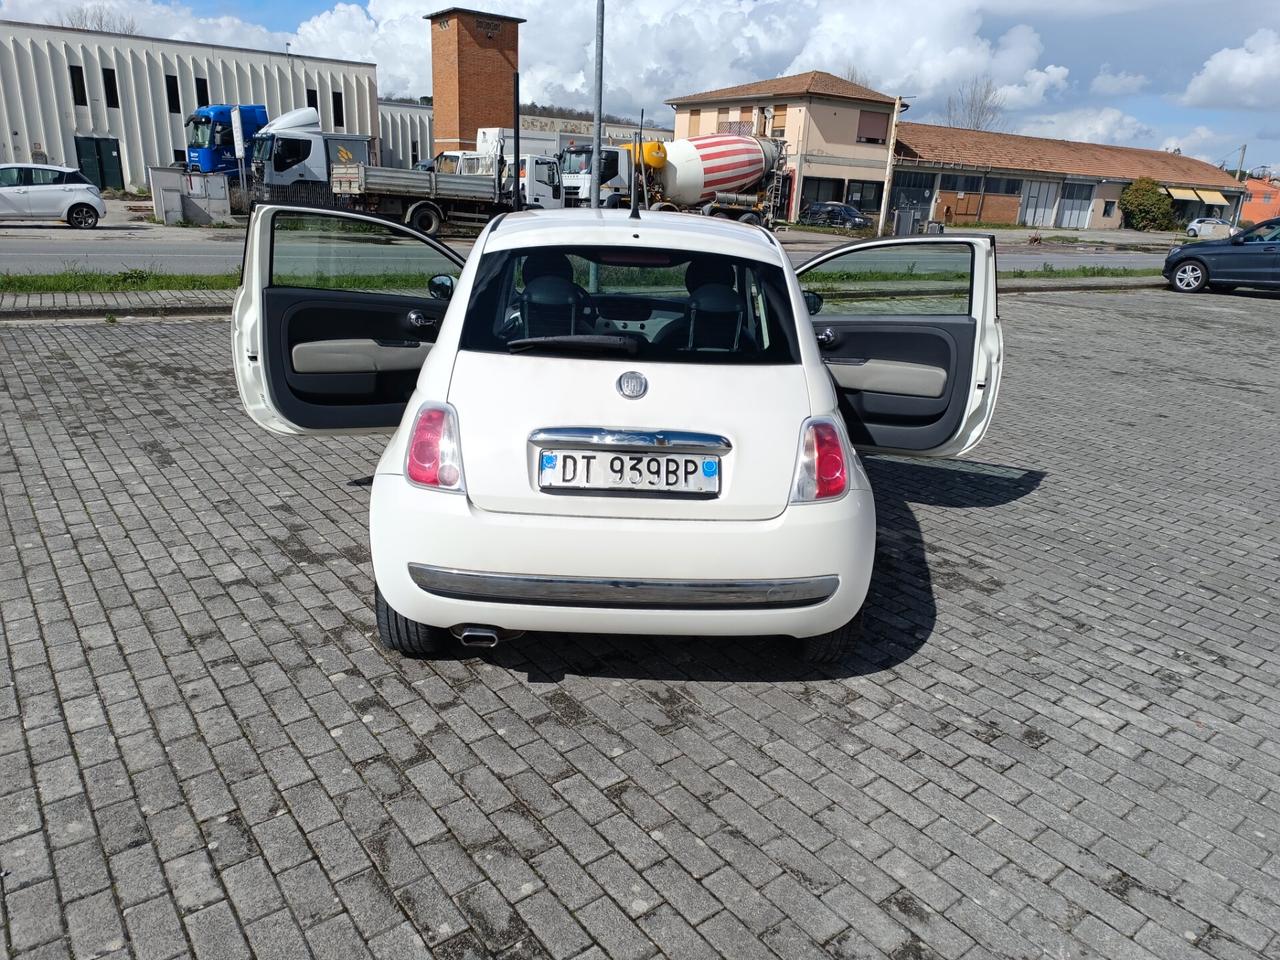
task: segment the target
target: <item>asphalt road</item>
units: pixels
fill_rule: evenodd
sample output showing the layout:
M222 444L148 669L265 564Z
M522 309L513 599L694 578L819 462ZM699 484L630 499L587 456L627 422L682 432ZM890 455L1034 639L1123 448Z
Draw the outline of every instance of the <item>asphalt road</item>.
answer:
M127 220L128 215L117 202L109 202L107 219L93 231L76 231L63 224L7 223L0 229L0 270L13 273L51 273L73 268L103 272L142 269L165 273L217 274L238 270L241 262L244 234L237 228L179 228ZM1158 267L1163 263L1164 251L1103 251L1054 245L1041 249L1028 247L1023 241L1023 232L1012 231L1011 242L1000 244L1001 269L1039 269L1047 262L1060 269L1093 264L1121 267ZM779 235L794 263L800 263L841 241L840 237L787 230ZM447 241L462 253L470 249L470 240Z

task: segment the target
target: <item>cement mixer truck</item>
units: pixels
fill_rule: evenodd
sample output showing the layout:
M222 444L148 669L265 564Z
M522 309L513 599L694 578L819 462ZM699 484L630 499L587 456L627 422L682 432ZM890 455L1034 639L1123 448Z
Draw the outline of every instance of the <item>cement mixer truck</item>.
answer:
M664 142L648 141L636 146L629 144L602 147L600 180L602 206L628 206L632 190L640 190L651 209L684 211L772 226L781 195L785 142L759 137L713 134ZM565 189L566 205L587 205L590 191L592 148L574 146L561 153L561 179Z

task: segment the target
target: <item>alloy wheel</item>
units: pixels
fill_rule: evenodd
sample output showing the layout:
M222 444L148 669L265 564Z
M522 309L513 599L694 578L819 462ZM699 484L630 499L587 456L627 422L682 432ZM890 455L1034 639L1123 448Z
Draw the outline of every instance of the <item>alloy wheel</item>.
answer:
M1175 283L1179 289L1186 291L1193 291L1199 288L1203 282L1203 271L1197 264L1185 264L1177 269L1175 276Z

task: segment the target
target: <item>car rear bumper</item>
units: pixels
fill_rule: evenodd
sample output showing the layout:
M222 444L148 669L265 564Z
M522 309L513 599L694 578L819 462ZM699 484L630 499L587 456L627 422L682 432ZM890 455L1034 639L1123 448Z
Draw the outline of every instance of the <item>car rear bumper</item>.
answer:
M670 521L529 515L482 511L461 496L412 487L400 475L376 475L370 502L371 550L376 581L390 607L409 619L439 627L484 624L505 630L664 635L814 635L838 628L854 616L865 599L874 557L875 531L874 501L869 490L853 490L836 502L792 506L778 517L763 521Z

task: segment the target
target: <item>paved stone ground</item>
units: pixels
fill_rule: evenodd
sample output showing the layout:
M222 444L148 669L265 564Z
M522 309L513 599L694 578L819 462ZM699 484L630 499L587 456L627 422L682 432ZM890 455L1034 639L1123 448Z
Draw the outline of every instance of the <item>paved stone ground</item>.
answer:
M0 876L4 949L10 956L263 957L696 957L1085 958L1280 958L1280 521L1279 300L1147 293L1005 297L1009 361L996 425L977 462L931 465L885 458L869 462L881 515L867 645L840 667L811 673L772 642L532 636L481 658L422 663L383 654L374 638L364 510L377 440L283 441L253 430L235 401L223 321L0 326L0 495Z

